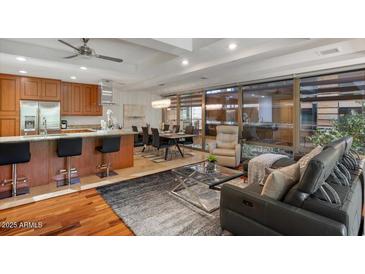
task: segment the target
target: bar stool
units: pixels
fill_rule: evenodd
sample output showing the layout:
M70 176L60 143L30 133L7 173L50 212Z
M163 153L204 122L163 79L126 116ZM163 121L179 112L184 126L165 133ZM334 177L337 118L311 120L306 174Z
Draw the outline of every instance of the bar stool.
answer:
M6 179L2 181L2 184L12 183L12 196L17 196L17 183L20 182L26 183L28 182L26 177L18 178L17 171L17 164L29 162L31 158L30 149L30 142L14 142L12 143L0 143L0 165L12 165L12 179ZM25 193L20 194L24 194L28 192L27 190Z
M121 137L119 136L112 136L110 137L106 137L102 138L102 145L97 147L96 148L97 151L101 152L103 156L102 163L96 167L102 170L105 170L105 172L101 172L97 174L100 178L102 178L117 175L119 174L113 171L110 171L111 165L111 163L105 159L107 153L118 152L120 149L120 141Z
M75 184L80 182L80 180L77 174L78 173L76 168L72 168L71 165L71 157L76 156L78 156L82 154L82 138L66 138L64 139L58 139L57 144L57 153L58 157L66 157L67 161L67 168L59 171L60 176L61 175L65 175L66 177L62 184L58 184L58 186L64 185L67 184L70 186L71 184Z

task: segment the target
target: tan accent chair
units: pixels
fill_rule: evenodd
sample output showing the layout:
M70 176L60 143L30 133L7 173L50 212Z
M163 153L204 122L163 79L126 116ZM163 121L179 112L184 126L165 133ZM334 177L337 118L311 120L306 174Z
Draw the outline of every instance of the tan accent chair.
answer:
M217 161L219 165L230 167L236 167L240 164L241 152L241 146L238 142L238 126L231 126L221 125L216 127L217 132L216 141L217 142L209 144L209 152L217 157Z

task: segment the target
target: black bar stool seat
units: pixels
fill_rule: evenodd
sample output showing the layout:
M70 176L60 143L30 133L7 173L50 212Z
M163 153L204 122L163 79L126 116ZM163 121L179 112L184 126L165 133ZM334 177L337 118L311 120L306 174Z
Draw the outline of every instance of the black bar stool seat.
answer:
M110 171L111 167L111 163L104 158L106 158L106 154L120 151L120 146L121 136L108 136L108 137L101 138L102 142L101 146L95 147L97 148L95 149L103 154L103 158L102 163L97 166L97 168L104 170L105 170L105 172L101 172L97 174L100 178L102 178L117 175L117 173L113 171Z
M71 138L59 139L57 142L57 153L58 157L66 157L67 161L67 168L59 171L60 176L61 175L65 175L66 176L65 180L63 180L61 184L57 185L60 186L67 184L70 186L72 184L79 183L80 181L78 174L77 169L71 167L71 157L78 156L82 154L82 138L77 137L79 138Z
M58 142L57 151L58 157L69 157L78 156L82 154L82 138L71 138L69 139L59 139Z
M12 195L17 197L17 185L18 181L25 183L27 183L27 177L18 178L17 171L17 164L25 163L29 162L31 158L30 149L30 142L11 142L9 143L0 143L0 166L7 165L12 165L12 179L6 179L0 183L6 184L12 182ZM26 189L28 190L20 194L24 194L28 192L29 188Z

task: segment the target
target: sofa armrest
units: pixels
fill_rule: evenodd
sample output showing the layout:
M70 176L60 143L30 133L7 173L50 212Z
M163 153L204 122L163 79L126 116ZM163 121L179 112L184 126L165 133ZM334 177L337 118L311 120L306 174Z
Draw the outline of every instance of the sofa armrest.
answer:
M217 148L217 143L215 142L211 143L209 143L208 146L209 149L209 153L213 153L213 150Z
M291 205L263 196L258 193L251 191L229 184L224 184L221 190L221 209L232 211L244 217L281 234L288 235L347 235L347 230L345 225L331 219ZM222 227L229 230L223 223Z

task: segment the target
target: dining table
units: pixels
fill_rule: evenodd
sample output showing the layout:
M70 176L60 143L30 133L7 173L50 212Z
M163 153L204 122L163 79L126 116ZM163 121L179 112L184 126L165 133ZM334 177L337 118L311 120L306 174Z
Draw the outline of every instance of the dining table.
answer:
M173 145L175 145L179 152L182 157L184 157L184 154L180 147L178 142L179 140L179 139L195 137L197 136L193 134L187 134L183 132L180 132L176 133L163 131L159 133L160 138L164 138L169 139L172 143L173 141ZM165 160L167 160L168 150L169 152L169 147L166 147L165 156ZM149 135L152 136L152 131L149 130ZM143 132L139 132L139 134L143 134Z

